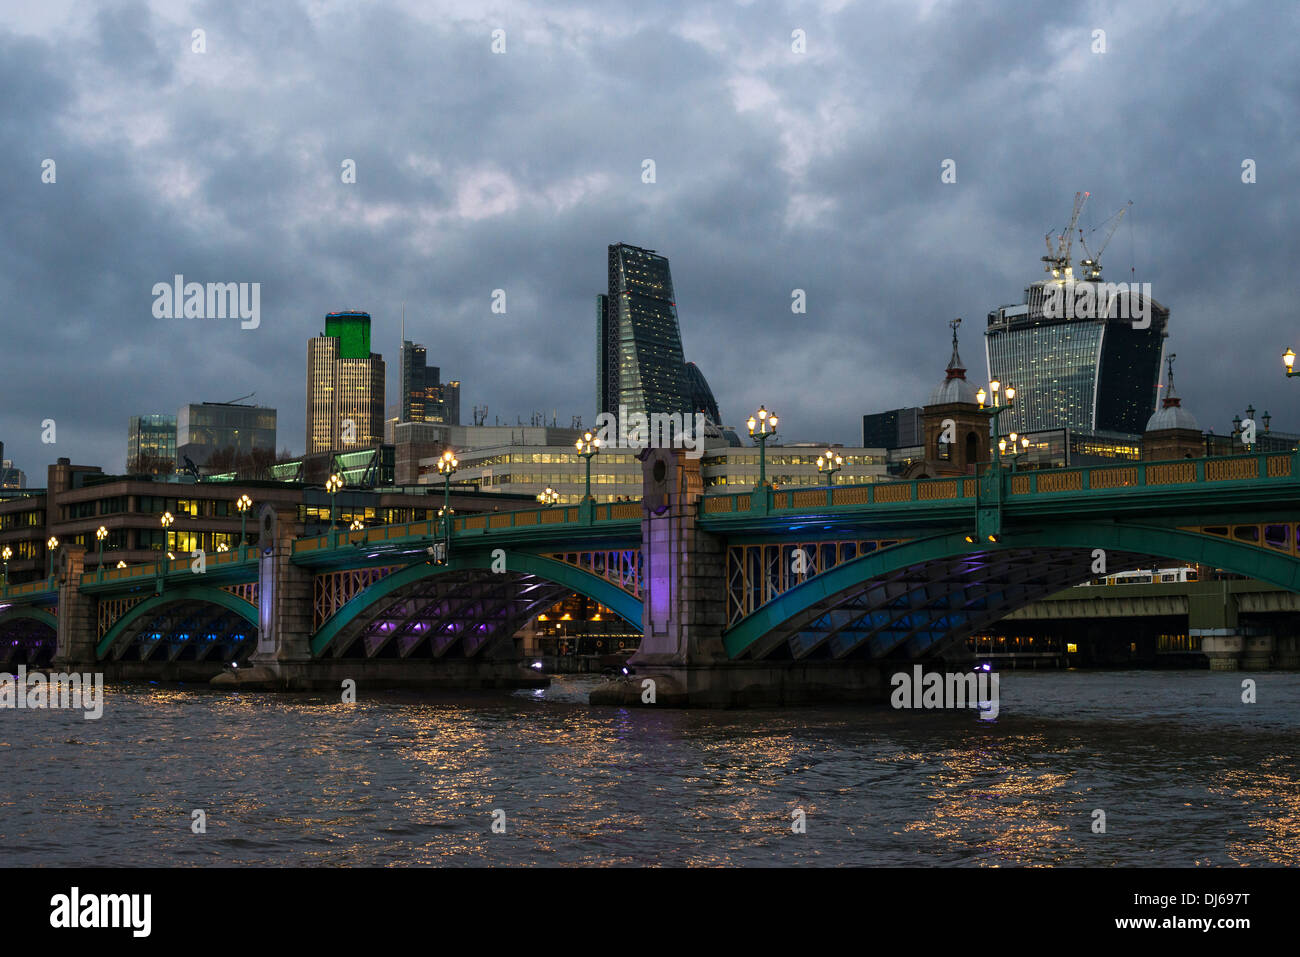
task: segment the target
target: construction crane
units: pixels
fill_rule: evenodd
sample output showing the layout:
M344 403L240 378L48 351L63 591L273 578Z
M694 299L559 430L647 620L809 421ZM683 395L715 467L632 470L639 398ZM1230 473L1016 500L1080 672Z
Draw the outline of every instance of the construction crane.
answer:
M1081 229L1080 232L1080 243L1088 257L1080 261L1084 271L1085 278L1089 280L1099 280L1101 275L1101 257L1102 253L1110 241L1129 208L1133 204L1131 200L1097 228L1105 227L1107 222L1111 224L1095 254L1089 252Z
M1073 280L1071 256L1073 237L1081 213L1090 195L1088 192L1076 192L1070 221L1064 231L1056 237L1056 245L1053 247L1053 237L1050 231L1045 238L1048 254L1042 257L1045 264L1045 269L1055 279Z

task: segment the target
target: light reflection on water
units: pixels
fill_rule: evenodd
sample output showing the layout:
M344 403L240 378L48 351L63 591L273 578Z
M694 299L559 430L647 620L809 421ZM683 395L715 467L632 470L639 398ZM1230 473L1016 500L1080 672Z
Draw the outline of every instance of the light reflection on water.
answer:
M111 687L102 721L84 721L78 712L0 711L0 840L8 864L417 864L1158 865L1300 864L1300 773L1295 759L1300 719L1300 674L1258 674L1258 704L1240 703L1241 675L1186 672L1002 673L1000 718L982 723L971 713L898 712L879 706L723 712L587 708L588 679L561 679L549 690L440 697L410 693L363 693L354 707L320 695L235 694L149 685ZM791 812L800 807L807 813L807 834L791 833ZM190 833L191 811L206 810L207 834ZM506 834L489 831L495 808L506 811ZM1093 811L1106 814L1107 834L1092 833Z

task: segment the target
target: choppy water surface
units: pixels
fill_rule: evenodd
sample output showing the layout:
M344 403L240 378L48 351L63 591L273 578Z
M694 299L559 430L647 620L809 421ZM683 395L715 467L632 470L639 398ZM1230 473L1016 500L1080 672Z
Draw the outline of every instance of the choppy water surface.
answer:
M10 865L388 864L1219 865L1300 863L1300 674L1256 674L1258 703L1241 703L1241 674L1182 672L1002 673L1000 716L990 724L969 713L897 712L883 706L719 712L587 707L588 679L560 679L547 691L456 696L363 692L356 706L320 695L238 693L149 685L110 687L102 720L86 722L79 712L0 710L0 848ZM191 834L192 810L206 810L207 834ZM806 811L807 833L791 833L791 812ZM1092 833L1093 809L1106 811L1107 834ZM505 811L506 834L491 833L493 809Z

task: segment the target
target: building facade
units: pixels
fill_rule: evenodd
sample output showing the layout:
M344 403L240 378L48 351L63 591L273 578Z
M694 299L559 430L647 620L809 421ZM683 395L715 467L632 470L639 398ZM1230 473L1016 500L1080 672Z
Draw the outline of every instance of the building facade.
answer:
M1058 429L1139 436L1155 409L1164 341L1168 333L1169 309L1149 297L1135 293L1132 303L1142 303L1142 309L1108 295L1106 284L1049 279L1031 284L1022 303L999 307L988 314L985 341L989 377L1017 389L1016 406L999 419L1000 432L1034 433ZM1084 316L1063 317L1050 305L1053 298L1059 301L1079 302L1109 303L1109 309L1099 305L1083 310ZM1146 310L1148 323L1123 315ZM1090 301L1079 298L1090 290Z
M309 340L307 359L306 449L308 454L364 448L382 444L384 433L385 366L381 356L370 351L370 315L362 311L327 314L324 334Z
M142 474L168 474L175 470L177 459L178 422L176 415L158 414L130 416L125 470Z
M182 406L176 417L176 447L177 461L183 464L187 458L197 466L207 466L216 453L236 461L258 456L273 458L276 450L276 409L245 404L204 402Z
M244 531L250 544L257 539L256 509L267 502L295 516L299 534L321 534L328 530L333 519L342 529L359 520L366 526L421 521L434 517L442 504L442 487L394 490L356 488L350 483L334 498L335 512L331 517L331 497L323 487L294 482L197 482L188 476L148 477L107 475L98 467L72 465L66 457L48 468L47 487L0 496L0 550L7 545L14 554L8 564L9 582L16 584L48 577L51 557L49 538L57 539L56 549L71 545L85 548L85 568L98 568L100 543L94 534L101 525L108 531L103 543L104 567L154 562L169 551L178 557L199 548L206 552L238 547L242 520L235 503L245 493L254 501ZM531 498L484 494L458 487L452 490L452 507L460 514L536 507ZM170 511L175 521L165 530L159 518Z
M685 365L675 296L668 259L650 250L621 243L608 246L608 293L598 297L598 411L619 415L621 408L628 413L694 413L691 382Z

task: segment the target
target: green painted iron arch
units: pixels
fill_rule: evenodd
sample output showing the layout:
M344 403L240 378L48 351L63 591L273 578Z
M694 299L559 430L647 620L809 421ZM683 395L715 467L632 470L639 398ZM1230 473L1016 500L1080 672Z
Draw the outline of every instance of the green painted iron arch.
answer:
M19 620L32 620L43 624L57 632L57 617L52 613L33 606L16 606L0 614L0 630L9 622Z
M857 587L868 585L875 579L912 566L951 559L977 552L1034 549L1074 549L1140 553L1220 568L1300 593L1300 559L1264 547L1172 528L1124 523L1071 522L1022 530L1006 530L997 544L967 543L965 530L914 540L856 558L809 579L773 599L723 634L724 644L729 657L736 658L781 624Z
M96 658L103 660L114 646L128 631L135 622L172 604L184 601L201 601L220 606L241 616L256 628L258 624L258 611L252 604L222 589L207 587L187 587L167 590L161 595L156 595L137 603L115 622L97 645Z
M340 632L378 602L410 584L445 573L472 570L492 574L493 557L490 549L453 556L446 564L438 565L421 562L386 577L360 592L340 608L318 631L311 640L312 656L321 656ZM636 627L641 626L643 608L641 600L608 581L572 565L528 553L511 553L507 554L506 566L510 572L529 574L569 589L609 608Z

